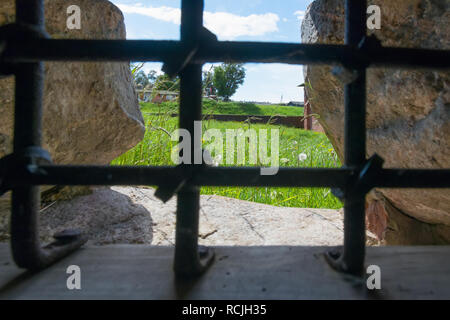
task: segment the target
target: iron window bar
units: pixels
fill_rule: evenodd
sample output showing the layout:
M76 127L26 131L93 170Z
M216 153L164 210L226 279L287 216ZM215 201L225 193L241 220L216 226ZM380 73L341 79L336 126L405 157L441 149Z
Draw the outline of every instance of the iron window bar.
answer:
M441 50L381 47L370 47L366 44L357 47L346 44L340 45L314 44L301 44L264 42L210 41L194 55L190 61L194 63L211 63L227 61L234 62L264 63L307 64L346 64L366 63L368 67L429 68L448 68L448 51ZM70 61L125 61L168 62L187 47L180 41L166 40L74 40L52 39L30 39L26 42L11 42L3 56L3 61L8 62Z
M16 23L0 27L0 75L15 75L15 107L14 152L0 160L0 193L12 190L11 243L13 257L18 267L41 270L80 247L87 239L82 233L68 231L55 235L55 242L43 248L39 244L38 232L40 196L38 185L158 185L156 195L165 200L178 193L174 268L177 276L187 277L200 275L211 263L214 257L212 250L198 246L199 208L199 187L204 186L240 186L331 187L338 191L344 202L344 244L341 250L327 253L327 259L336 270L355 275L362 275L365 253L364 197L373 187L396 188L450 188L450 169L382 169L383 159L376 155L366 160L366 69L370 67L425 68L447 71L450 67L450 51L383 47L375 37L366 37L366 0L346 0L345 45L299 44L219 41L213 34L203 27L203 0L182 0L181 33L180 41L128 40L53 40L44 32L44 0L16 0ZM53 165L49 154L41 148L42 138L43 61L163 61L165 72L172 76L179 74L181 79L179 125L194 135L193 121L201 119L201 64L208 62L243 62L305 64L337 64L356 75L353 81L345 85L345 165L338 169L312 168L281 168L276 176L260 176L260 168L214 168L203 165L183 165L176 167L130 167ZM192 149L201 148L199 141L192 141Z

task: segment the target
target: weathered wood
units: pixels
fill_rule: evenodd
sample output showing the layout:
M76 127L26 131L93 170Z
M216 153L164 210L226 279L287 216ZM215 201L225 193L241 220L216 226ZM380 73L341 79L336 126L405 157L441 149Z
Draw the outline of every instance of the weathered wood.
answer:
M176 282L172 271L173 247L157 247L133 245L118 245L99 247L89 246L77 252L48 269L33 275L16 268L10 257L9 244L0 244L0 299L7 299L450 299L450 247L370 247L367 251L366 265L376 264L381 268L381 290L375 292L366 290L365 281L358 283L337 273L328 266L323 257L323 253L329 248L319 247L216 247L217 259L204 276L195 281L182 283ZM67 277L66 268L73 264L81 267L81 290L68 290L66 286Z

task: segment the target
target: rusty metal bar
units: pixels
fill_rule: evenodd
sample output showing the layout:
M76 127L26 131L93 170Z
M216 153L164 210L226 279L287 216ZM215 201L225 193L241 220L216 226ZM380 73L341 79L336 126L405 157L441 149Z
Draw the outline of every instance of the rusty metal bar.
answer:
M382 169L382 158L375 156L366 161L365 110L366 106L366 67L384 67L450 69L450 51L401 48L383 48L376 39L366 37L366 0L346 0L346 34L345 45L300 44L245 42L220 42L202 26L203 0L182 0L181 41L125 40L60 40L44 39L44 0L16 0L17 23L21 28L1 29L0 40L5 47L0 53L0 70L14 70L16 82L14 154L3 158L0 179L0 192L13 189L11 227L13 256L19 266L30 269L43 268L80 246L85 240L81 234L68 231L56 236L57 242L40 249L38 235L39 185L156 185L178 191L176 242L174 268L177 275L185 277L200 275L213 259L213 252L198 246L199 206L199 187L203 185L218 186L334 187L342 189L345 201L344 238L344 251L327 255L332 266L341 271L360 276L363 267L365 250L364 201L366 192L374 187L399 188L439 188L450 187L450 170ZM241 62L307 64L340 64L356 75L355 80L345 86L345 166L340 169L305 169L281 168L276 176L261 176L259 168L210 168L201 164L176 167L118 167L96 166L64 166L42 165L41 160L50 160L40 147L42 136L43 61L162 61L171 75L181 72L180 128L187 129L196 140L192 140L192 157L202 152L199 136L195 134L194 121L201 120L201 64L208 62ZM173 188L173 181L182 181L181 189ZM7 33L12 31L20 34L16 37Z
M344 246L342 252L332 254L328 255L328 259L333 267L340 271L356 275L361 275L363 271L365 255L365 193L354 189L351 185L343 190L345 199L344 204ZM366 71L365 66L353 67L347 66L355 75L355 80L345 86L345 167L362 168L366 161ZM366 36L366 18L367 2L364 0L346 0L345 5L346 16L345 43L347 45L356 47Z
M366 160L366 68L356 68L352 71L357 73L357 77L355 81L345 86L345 167L362 167ZM365 254L365 194L361 194L356 192L352 192L346 195L344 206L344 246L340 263L341 270L352 274L359 275L363 273ZM363 0L346 0L346 27L345 42L347 45L356 46L361 42L366 35L366 19L367 1Z
M214 252L206 248L199 248L198 243L200 199L200 188L187 181L180 191L178 191L177 202L176 238L174 264L175 275L182 278L197 276L203 273L212 262L214 258ZM197 155L202 153L201 135L196 131L195 122L202 120L202 64L188 62L180 74L180 105L179 128L189 131L191 138L191 163L189 167L203 165L197 164ZM203 25L203 11L204 5L203 0L182 0L182 7L181 26L180 33L182 42L188 47L196 47L200 44ZM186 172L190 170L196 170L196 168L186 168Z
M223 41L219 42L211 41L206 45L200 48L192 58L192 62L200 63L229 61L234 62L303 64L340 64L367 63L370 67L428 68L437 69L450 68L450 51L425 49L398 48L382 47L365 50L349 45L310 44L246 42ZM32 39L26 42L10 41L3 55L6 62L71 61L159 61L169 62L189 49L182 41L154 40L72 40L50 39Z
M173 181L180 177L184 173L175 167L121 166L83 166L61 165L39 165L39 166L16 168L10 176L6 176L6 184L11 188L29 185L140 185L171 186ZM272 176L262 176L258 167L205 167L192 178L191 183L196 186L254 186L293 187L315 187L344 188L352 178L356 176L357 170L346 168L280 168L277 174ZM446 169L437 170L429 169L382 169L373 181L373 187L386 188L444 188L450 187L450 170Z
M16 170L13 176L8 179L8 183L12 186L33 185L142 185L171 186L173 181L183 175L183 171L176 167L152 167L140 166L134 167L112 166L67 166L45 165L30 169L25 168ZM204 167L192 178L191 183L197 186L258 186L297 187L311 186L316 187L328 187L339 188L345 186L349 176L353 175L353 170L347 169L321 168L306 168L302 169L296 168L280 168L278 174L271 176L262 176L260 168L240 167ZM436 172L436 176L442 174Z
M68 254L83 244L85 239L81 235L72 234L68 237L62 237L57 241L43 248L40 247L38 229L39 223L40 191L38 186L33 186L29 185L13 188L12 193L11 238L12 255L15 261L19 267L30 269L40 269L45 267ZM42 115L44 71L42 62L34 62L32 63L23 63L15 66L15 115L14 138L14 154L23 166L35 166L37 158L29 157L29 150L35 148L40 149L42 138ZM44 5L43 0L16 0L16 21L20 23L44 29Z

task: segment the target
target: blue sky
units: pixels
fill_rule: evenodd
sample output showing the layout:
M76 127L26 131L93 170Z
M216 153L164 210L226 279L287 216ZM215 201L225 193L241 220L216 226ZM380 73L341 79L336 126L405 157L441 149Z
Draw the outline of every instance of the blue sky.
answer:
M204 22L205 26L217 35L219 40L281 42L301 42L300 29L301 21L308 5L313 0L205 0L205 7ZM246 64L247 74L245 82L231 99L239 101L266 101L274 103L294 101L303 101L303 91L296 86L303 82L302 66L297 66L278 64ZM180 0L112 0L124 13L128 39L179 39ZM160 72L161 63L146 63L145 71L152 69ZM206 64L203 69L209 69L212 65Z

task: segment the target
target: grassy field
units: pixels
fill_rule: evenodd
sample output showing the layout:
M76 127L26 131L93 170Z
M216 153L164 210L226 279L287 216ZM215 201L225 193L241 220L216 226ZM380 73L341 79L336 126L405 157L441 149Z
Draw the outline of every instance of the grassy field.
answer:
M227 102L221 102L205 99L203 102L203 114L217 114L240 115L266 115L270 116L274 115L295 116L303 116L303 108L301 107L284 106L274 105L258 105L251 103ZM165 102L158 105L150 103L141 103L141 111L144 113L178 113L178 102Z
M280 141L280 166L289 167L339 167L340 163L330 143L324 134L293 128L289 128L281 126L230 122L221 122L210 120L203 122L203 131L212 128L219 129L223 132L227 129L279 129ZM343 207L341 202L333 196L328 188L277 188L261 187L257 188L227 187L203 187L201 190L202 194L212 194L279 206L314 208L331 208L335 209ZM170 117L168 113L155 115L145 115L146 127L145 138L134 148L113 161L112 165L174 165L171 160L171 150L178 143L171 141L169 133L173 132L178 126L178 119ZM250 166L247 153L245 165Z

